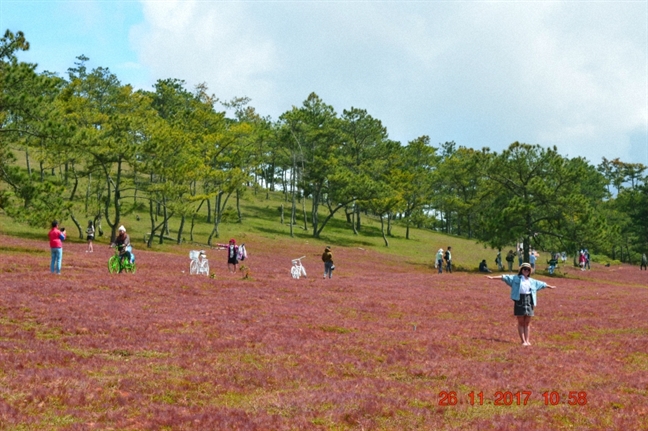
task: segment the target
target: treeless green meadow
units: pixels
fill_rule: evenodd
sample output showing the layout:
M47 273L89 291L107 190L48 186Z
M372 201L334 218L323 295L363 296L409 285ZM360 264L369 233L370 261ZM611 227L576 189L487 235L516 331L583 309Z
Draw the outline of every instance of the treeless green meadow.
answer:
M334 246L335 271L333 280L322 280L321 245L248 235L250 280L227 272L224 251L207 250L214 278L188 275L188 248L179 246L165 252L136 249L138 273L110 275L105 264L112 251L103 244L95 245L95 253L85 253L85 243L65 243L62 276L50 275L48 242L0 235L0 430L196 430L382 429L387 430L648 430L648 326L646 315L648 273L629 266L595 266L591 272L570 271L569 278L552 279L559 289L541 291L532 327L530 348L519 346L507 285L473 273L436 274L433 268L367 249ZM303 255L308 277L296 281L289 277L290 259Z

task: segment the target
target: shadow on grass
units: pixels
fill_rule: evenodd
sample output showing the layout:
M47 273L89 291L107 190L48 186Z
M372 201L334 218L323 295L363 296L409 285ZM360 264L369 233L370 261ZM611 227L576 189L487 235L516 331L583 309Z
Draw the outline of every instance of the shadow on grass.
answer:
M43 243L48 243L48 238L47 234L49 230L47 230L42 233L27 231L22 231L2 232L3 234L8 235L15 237L33 240L39 240L45 242Z
M267 234L276 235L288 238L290 238L289 226L285 225L281 225L283 229L272 228L268 227L262 227L256 226L254 229L259 232L262 232ZM313 238L310 232L305 231L301 228L297 226L293 226L293 231L294 237L302 239L306 239Z
M496 338L476 337L472 337L473 340L477 340L502 343L509 344L513 343L509 340L504 340Z
M4 246L0 246L0 253L4 253L9 254L17 253L38 254L50 254L49 250L30 248L26 247Z

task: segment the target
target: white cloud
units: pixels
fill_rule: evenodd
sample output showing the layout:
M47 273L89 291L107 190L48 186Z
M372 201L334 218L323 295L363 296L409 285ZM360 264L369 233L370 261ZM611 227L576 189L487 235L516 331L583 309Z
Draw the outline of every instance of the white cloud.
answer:
M595 164L604 156L630 160L630 140L646 133L646 42L645 5L639 3L589 2L374 2L246 2L142 1L146 22L131 31L131 40L143 64L151 70L154 78L178 77L194 84L205 80L220 98L248 95L262 114L276 117L292 105L298 105L314 90L339 112L352 106L364 108L386 125L392 137L405 142L425 133L435 142L455 140L458 144L500 150L515 141L557 146L563 154L588 157Z
M238 3L202 2L194 0L161 2L148 0L142 2L145 19L145 23L132 28L130 38L141 62L151 70L152 79L176 78L183 79L192 84L206 82L212 91L224 98L247 95L266 96L273 91L273 84L265 76L278 66L273 42L257 32L253 24L246 17L245 6Z

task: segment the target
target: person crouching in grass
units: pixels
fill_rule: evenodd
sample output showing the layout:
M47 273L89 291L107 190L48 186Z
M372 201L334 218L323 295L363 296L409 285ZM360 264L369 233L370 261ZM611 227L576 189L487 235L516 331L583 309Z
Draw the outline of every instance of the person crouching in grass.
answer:
M510 296L514 303L514 314L517 318L518 322L518 332L523 346L530 346L530 324L531 318L534 314L534 309L537 304L537 299L536 292L546 287L554 290L556 287L530 277L532 266L528 263L523 263L517 275L486 276L490 279L501 279L512 288Z

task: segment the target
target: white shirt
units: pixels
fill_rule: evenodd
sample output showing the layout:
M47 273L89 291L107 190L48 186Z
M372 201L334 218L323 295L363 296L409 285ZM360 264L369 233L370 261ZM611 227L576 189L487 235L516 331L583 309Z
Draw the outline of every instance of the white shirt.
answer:
M522 294L530 294L531 292L531 283L530 279L524 276L521 277L519 293Z

